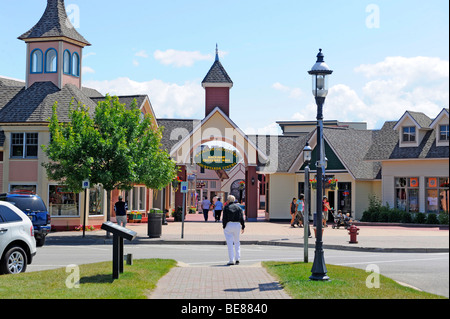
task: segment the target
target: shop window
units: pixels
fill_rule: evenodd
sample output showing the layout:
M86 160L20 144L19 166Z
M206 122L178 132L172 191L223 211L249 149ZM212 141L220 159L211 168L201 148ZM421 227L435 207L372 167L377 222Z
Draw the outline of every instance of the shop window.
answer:
M403 127L403 139L402 137L403 142L415 142L416 140L416 128L414 127Z
M352 213L351 209L352 209L351 205L352 199L351 201L352 191L351 186L351 182L338 182L338 210L341 210L344 214L348 213Z
M427 177L426 180L426 213L439 213L444 211L448 212L449 204L449 178L447 177L444 178L440 177Z
M59 185L49 185L49 211L51 216L56 217L72 217L79 216L79 194L73 193L68 191L65 186Z
M11 158L33 158L37 157L38 153L38 133L11 133Z
M144 186L135 186L137 187L133 187L133 189L129 191L125 191L125 194L124 199L126 203L129 210L134 210L145 211L146 209L146 187Z
M45 72L48 73L56 73L57 71L57 52L55 49L51 48L52 49L48 49L45 54Z
M402 177L395 179L395 207L402 210L412 212L419 212L419 177Z
M40 49L36 49L32 51L31 55L31 59L30 63L31 73L42 73L43 71L43 54L41 50Z
M103 189L99 186L97 185L89 189L89 215L103 215L102 205L103 203Z

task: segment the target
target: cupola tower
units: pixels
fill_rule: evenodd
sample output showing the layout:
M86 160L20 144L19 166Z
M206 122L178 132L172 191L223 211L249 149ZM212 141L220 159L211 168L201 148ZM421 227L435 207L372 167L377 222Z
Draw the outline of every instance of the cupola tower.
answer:
M82 49L91 44L81 35L80 35L71 23L66 13L64 0L48 0L46 9L38 23L27 32L21 35L19 39L24 41L27 45L26 82L26 88L30 87L33 83L49 81L54 83L60 89L67 84L72 84L81 89L82 67Z
M230 93L233 83L231 79L228 75L224 68L219 59L218 48L216 44L216 52L215 61L206 76L202 82L202 85L205 90L205 117L213 110L218 106L229 118Z

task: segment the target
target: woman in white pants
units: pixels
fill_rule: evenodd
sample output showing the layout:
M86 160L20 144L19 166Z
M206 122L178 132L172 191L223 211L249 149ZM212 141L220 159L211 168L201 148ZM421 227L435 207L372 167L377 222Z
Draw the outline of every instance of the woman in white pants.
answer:
M222 221L223 225L224 233L228 247L229 261L227 265L239 264L240 258L240 233L244 233L245 225L244 217L242 209L235 201L235 197L229 194L226 205L223 211L223 217Z

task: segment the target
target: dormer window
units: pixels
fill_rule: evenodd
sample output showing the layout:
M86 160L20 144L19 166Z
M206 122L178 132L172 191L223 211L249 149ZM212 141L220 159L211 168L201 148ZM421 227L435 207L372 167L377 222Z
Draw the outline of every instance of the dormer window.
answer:
M64 74L70 74L71 72L71 53L67 50L64 51L63 62L63 70Z
M416 128L413 126L409 126L407 127L403 127L402 141L405 142L415 142L416 140Z
M448 142L449 140L449 124L444 124L446 125L439 125L439 141Z
M51 48L52 49L48 49L45 54L45 72L48 73L56 73L57 71L57 52L55 49Z
M36 49L32 51L31 56L31 61L30 65L31 69L31 73L42 73L43 71L43 54L41 50L40 49Z

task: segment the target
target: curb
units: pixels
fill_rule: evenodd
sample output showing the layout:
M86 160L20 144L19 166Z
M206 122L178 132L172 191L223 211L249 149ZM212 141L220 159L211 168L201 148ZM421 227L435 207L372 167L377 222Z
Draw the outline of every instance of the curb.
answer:
M323 244L323 249L354 251L379 252L414 253L449 253L449 248L422 248L414 247L408 248L378 247L368 247L354 246L335 245ZM152 245L226 245L226 240L210 240L206 241L192 240L150 240L143 238L138 238L132 241L124 241L124 244L133 245L145 244ZM63 239L55 239L47 238L46 246L47 245L112 245L112 238L109 239L105 238L80 238L75 240ZM293 247L304 248L304 243L271 241L247 240L241 241L241 245L281 246L288 247ZM315 248L315 244L313 243L308 245L309 248Z

